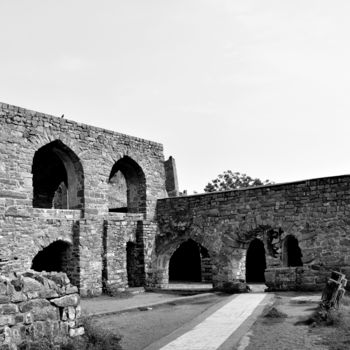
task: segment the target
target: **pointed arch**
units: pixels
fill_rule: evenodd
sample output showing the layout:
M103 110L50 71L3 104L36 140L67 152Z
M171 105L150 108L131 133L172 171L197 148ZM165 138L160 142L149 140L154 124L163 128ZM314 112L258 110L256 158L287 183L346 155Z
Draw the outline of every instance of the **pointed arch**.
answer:
M108 196L109 206L109 211L114 212L145 213L146 211L146 182L145 175L141 167L131 158L127 156L124 156L113 165L109 178L109 192Z
M33 183L33 207L40 208L75 209L84 209L84 174L81 162L76 154L60 140L55 140L43 146L35 152L32 165Z
M172 255L169 262L169 281L182 281L201 282L202 280L201 254L200 245L191 239L189 239L181 244Z

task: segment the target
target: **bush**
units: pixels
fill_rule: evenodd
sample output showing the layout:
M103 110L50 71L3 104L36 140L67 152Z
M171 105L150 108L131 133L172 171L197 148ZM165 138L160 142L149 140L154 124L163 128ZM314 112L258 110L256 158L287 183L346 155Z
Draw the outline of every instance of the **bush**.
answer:
M111 330L105 329L100 326L96 324L92 318L87 317L82 320L82 325L84 326L85 332L84 336L77 338L69 340L67 344L64 345L60 348L63 350L122 350L120 343L122 337L118 334L112 332Z

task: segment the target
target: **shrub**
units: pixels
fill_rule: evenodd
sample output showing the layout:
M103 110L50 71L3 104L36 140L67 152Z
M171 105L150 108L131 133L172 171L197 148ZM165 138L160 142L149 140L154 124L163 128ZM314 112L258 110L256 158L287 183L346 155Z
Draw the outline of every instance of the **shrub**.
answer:
M61 349L64 350L122 350L120 343L121 339L120 335L113 332L98 325L94 321L91 317L85 317L82 321L82 325L84 326L85 332L84 336L77 338L69 340L67 344L63 345Z

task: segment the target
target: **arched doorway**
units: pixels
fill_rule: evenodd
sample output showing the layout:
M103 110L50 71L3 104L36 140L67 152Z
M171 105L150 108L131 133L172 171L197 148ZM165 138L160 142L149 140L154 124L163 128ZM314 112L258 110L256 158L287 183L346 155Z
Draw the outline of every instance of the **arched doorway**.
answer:
M282 255L283 265L288 267L292 267L303 266L302 259L302 255L297 238L293 235L289 235L285 237L283 245L283 251Z
M82 165L79 159L71 149L70 149L59 140L56 140L40 148L34 155L32 168L33 178L33 207L40 208L73 209L82 209L84 206L84 177Z
M178 249L174 252L170 259L169 266L169 281L202 282L201 261L200 246L193 240L190 239L180 245Z
M264 273L266 268L266 260L264 244L261 240L256 238L251 241L248 248L246 258L246 282L255 283L264 283L265 281Z
M75 271L77 273L78 265L74 256L72 246L70 243L60 240L59 240L52 243L37 253L37 255L33 258L32 263L31 269L41 272L41 271L52 272L65 272L73 284L75 281L74 275L76 276Z
M109 210L111 212L146 213L146 183L145 176L140 166L128 156L125 156L116 162L112 168L109 178L109 192L108 194Z

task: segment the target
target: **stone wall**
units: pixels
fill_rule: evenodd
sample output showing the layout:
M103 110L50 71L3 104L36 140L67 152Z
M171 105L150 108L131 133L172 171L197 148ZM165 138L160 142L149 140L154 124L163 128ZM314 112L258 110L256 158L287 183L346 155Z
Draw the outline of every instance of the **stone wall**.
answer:
M157 199L166 197L163 146L157 143L99 128L77 123L64 118L58 118L18 107L0 103L0 199L6 199L1 203L5 208L5 214L9 210L24 210L32 208L33 200L33 178L32 169L35 152L55 141L60 141L52 146L52 151L67 167L77 168L76 163L80 163L83 173L84 187L79 189L84 192L77 195L84 195L84 215L94 215L108 213L108 182L113 166L121 159L129 159L139 166L144 175L146 188L146 213L148 218L153 218Z
M66 244L69 249L58 257L62 262L61 267L84 296L97 295L102 292L102 267L104 223L111 219L111 226L122 227L124 218L108 211L115 209L131 213L128 220L132 227L136 227L140 221L151 222L155 214L156 200L166 196L163 148L161 144L94 127L9 105L0 103L0 272L24 271L31 268L34 258L48 247L52 249L58 241L62 248ZM117 257L118 264L125 267L125 252ZM124 280L125 271L115 279ZM117 235L129 234L124 228ZM123 243L128 240L124 236Z
M300 267L293 267L271 268L265 271L266 286L268 287L268 291L301 291L305 290L310 291L315 290L323 290L328 278L330 277L330 273L329 269L325 268L313 268L313 266L302 266Z
M146 275L150 266L151 256L153 250L154 240L156 233L156 224L148 221L141 220L137 220L137 214L117 214L113 213L104 224L103 251L103 286L107 292L122 291L129 287L138 287L146 285Z
M71 337L82 335L84 330L79 321L81 315L80 302L77 288L70 284L69 280L65 273L40 273L32 271L16 275L13 274L9 276L0 275L0 345L1 349L15 349L34 348L41 348L38 344L45 344L48 346L53 346L61 344L65 342Z
M313 266L316 276L320 268L341 270L349 279L350 275L350 223L349 219L350 209L350 176L340 176L298 182L199 195L164 199L158 201L157 216L160 231L156 238L156 245L151 267L162 285L167 283L166 273L171 255L181 243L191 238L208 250L213 266L213 282L216 287L245 277L246 252L251 241L256 238L263 241L266 254L267 268L275 268L286 267L283 250L286 237L291 235L297 239L302 255L302 265Z

